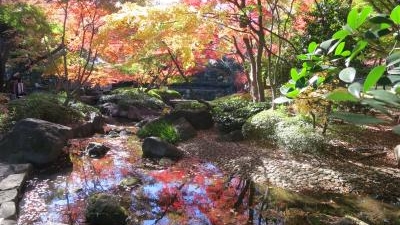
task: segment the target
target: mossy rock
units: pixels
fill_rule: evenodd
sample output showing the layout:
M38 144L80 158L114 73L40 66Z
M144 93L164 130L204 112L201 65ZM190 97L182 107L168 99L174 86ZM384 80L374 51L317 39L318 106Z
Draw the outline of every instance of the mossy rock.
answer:
M127 109L131 106L142 107L155 110L160 110L166 107L165 103L161 100L148 94L143 91L136 88L119 88L112 91L110 95L106 95L102 96L99 101L101 105L108 102L115 103L123 109Z
M135 185L139 183L140 183L140 179L139 179L135 177L129 177L124 179L120 182L120 186L130 187Z
M247 139L264 140L273 139L275 134L275 128L277 123L283 120L287 116L282 113L277 111L269 110L264 110L253 116L246 121L242 128L242 132L245 138Z
M10 120L16 121L27 118L34 118L60 124L67 125L81 121L84 117L84 113L75 108L68 106L64 106L59 96L53 94L45 93L39 92L41 93L34 93L29 95L24 98L15 100L9 103L8 108L11 114Z
M171 100L174 99L182 99L182 95L178 92L174 90L166 89L153 89L149 91L146 93L153 97L155 97L167 103Z
M87 221L92 225L123 225L127 224L128 214L125 208L122 207L117 199L118 199L118 196L107 194L94 194L89 197L88 204L87 208L85 213Z

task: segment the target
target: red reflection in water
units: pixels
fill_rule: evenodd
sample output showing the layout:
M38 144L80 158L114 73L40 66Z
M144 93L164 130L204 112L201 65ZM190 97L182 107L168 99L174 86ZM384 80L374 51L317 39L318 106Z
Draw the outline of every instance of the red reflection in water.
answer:
M153 224L181 224L200 225L213 224L217 225L228 224L246 224L248 216L246 211L247 205L247 197L243 201L243 205L237 209L233 208L244 186L239 178L227 178L225 174L212 164L189 158L183 159L167 169L161 170L145 170L136 149L128 148L127 138L92 138L86 139L74 140L70 150L73 154L73 168L72 172L53 177L36 179L32 180L21 204L19 224L39 225L54 222L81 225L85 224L84 214L87 196L95 192L109 192L121 195L129 195L131 203L130 211L132 218L131 224L140 224L144 225ZM91 159L85 156L79 156L81 148L91 141L97 141L108 146L112 149L102 159ZM138 178L141 184L129 189L122 189L118 186L122 179L132 176Z

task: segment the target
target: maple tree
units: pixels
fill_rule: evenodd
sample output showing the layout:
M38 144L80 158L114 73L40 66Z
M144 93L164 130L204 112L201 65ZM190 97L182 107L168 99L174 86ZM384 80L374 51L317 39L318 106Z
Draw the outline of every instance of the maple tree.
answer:
M133 73L139 74L143 80L152 83L157 79L164 80L173 75L179 75L185 79L199 67L206 64L209 59L216 58L222 53L223 49L217 47L220 41L214 34L217 29L217 25L213 23L208 22L189 6L180 4L169 7L151 6L144 7L129 3L125 3L122 7L120 11L107 17L107 24L102 30L99 40L99 44L102 55L106 60L124 65L125 67L133 69Z
M308 10L314 2L309 0L301 1L295 0L287 1L267 0L269 1L246 0L225 0L219 1L183 0L183 2L196 8L207 18L212 19L221 26L220 34L219 36L230 44L233 53L239 62L245 63L246 73L251 95L254 102L265 101L264 91L266 84L266 79L268 79L272 92L272 97L276 97L277 81L278 73L284 74L285 64L289 63L282 54L290 51L295 52L300 51L289 39L304 28L304 22L301 15Z

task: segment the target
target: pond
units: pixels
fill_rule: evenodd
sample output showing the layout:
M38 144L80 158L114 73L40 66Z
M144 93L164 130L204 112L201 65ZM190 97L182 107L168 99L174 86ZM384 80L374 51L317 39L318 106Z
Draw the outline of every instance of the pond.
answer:
M79 225L86 225L85 212L88 196L94 193L109 193L117 195L122 199L120 204L129 210L129 224L139 224L143 225L158 224L162 225L177 224L205 225L210 224L246 224L249 219L249 200L247 192L248 186L245 180L226 174L213 164L193 158L184 158L176 162L165 159L152 161L141 158L140 143L134 136L121 136L112 138L108 136L98 136L92 138L72 140L68 149L73 164L72 168L60 173L51 175L41 174L35 175L28 183L26 191L20 204L20 215L18 224L29 224L33 225L46 224L52 222ZM81 153L87 143L93 141L102 143L111 148L104 158L94 159Z

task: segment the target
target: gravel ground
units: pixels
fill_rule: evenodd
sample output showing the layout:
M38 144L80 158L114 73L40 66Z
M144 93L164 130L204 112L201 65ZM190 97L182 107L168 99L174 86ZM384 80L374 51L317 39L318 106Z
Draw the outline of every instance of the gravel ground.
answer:
M226 142L218 141L218 132L214 130L200 131L196 137L179 145L189 156L196 156L204 160L213 162L230 173L239 175L243 177L251 177L255 182L269 184L295 191L321 191L341 193L367 194L379 199L400 205L400 169L396 167L393 153L391 150L395 143L400 143L400 138L384 129L368 129L362 132L358 131L354 133L360 135L354 143L350 144L344 141L331 140L331 144L336 145L321 155L290 154L267 143L262 144L250 141L232 142ZM360 146L362 142L364 147Z

